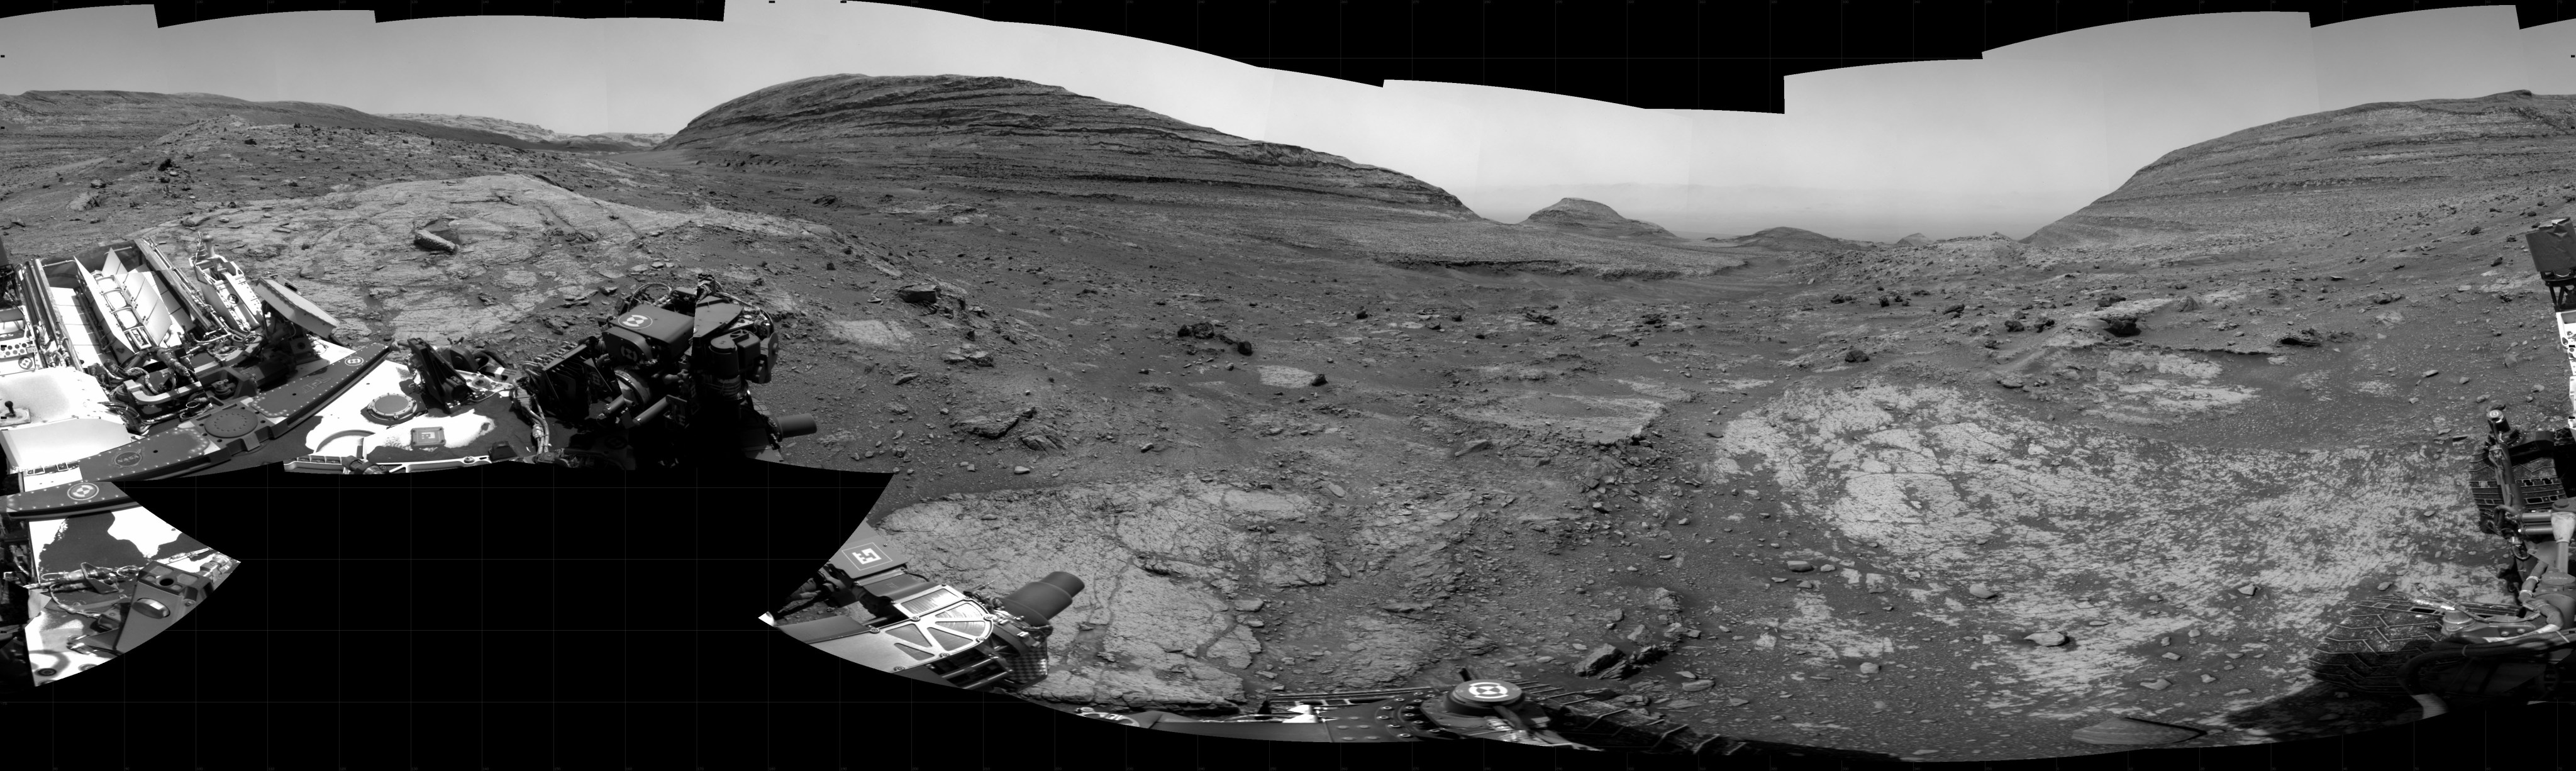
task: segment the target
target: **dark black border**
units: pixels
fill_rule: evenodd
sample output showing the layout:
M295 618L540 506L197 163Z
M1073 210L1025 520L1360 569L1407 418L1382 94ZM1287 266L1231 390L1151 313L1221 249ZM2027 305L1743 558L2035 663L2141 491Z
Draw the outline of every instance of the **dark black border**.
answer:
M1262 66L1374 84L1393 79L1467 83L1551 92L1642 107L1779 112L1781 76L1840 67L1933 59L1975 58L1985 50L2047 35L2128 21L2207 12L2306 11L2317 26L2397 12L2496 4L2473 2L2211 0L894 0L899 4L995 20L1072 27L1148 39ZM153 4L162 26L261 13L322 10L367 10L383 21L462 15L536 15L584 18L643 17L722 20L729 5L830 0L180 0ZM2516 3L2521 27L2576 18L2568 0ZM95 0L13 0L0 14L122 4Z

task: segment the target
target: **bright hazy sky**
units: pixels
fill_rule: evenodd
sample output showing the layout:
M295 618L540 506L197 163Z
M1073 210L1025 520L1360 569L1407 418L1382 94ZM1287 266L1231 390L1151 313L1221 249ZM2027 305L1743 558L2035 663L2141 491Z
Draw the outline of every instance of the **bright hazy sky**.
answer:
M1843 237L1886 241L1917 231L1938 238L1994 232L2020 237L2118 187L2133 171L2172 150L2276 119L2370 102L2473 97L2517 89L2576 94L2576 20L2520 30L2512 5L2451 8L2388 15L2311 28L2305 13L2233 13L2165 17L2078 30L1986 51L1982 59L1887 64L1805 73L1784 78L1786 114L1642 109L1539 92L1435 82L1389 81L1382 87L1266 69L1165 44L1085 30L998 22L895 5L789 0L728 5L728 21L477 16L374 23L369 12L279 13L156 28L150 5L112 6L0 18L0 93L86 89L214 93L246 99L327 102L375 113L456 113L509 119L570 133L675 131L716 103L783 81L832 73L997 75L1050 84L1250 138L1305 146L1409 173L1455 193L1483 216L1511 223L1562 197L1586 197L1681 232L1740 234L1783 224Z

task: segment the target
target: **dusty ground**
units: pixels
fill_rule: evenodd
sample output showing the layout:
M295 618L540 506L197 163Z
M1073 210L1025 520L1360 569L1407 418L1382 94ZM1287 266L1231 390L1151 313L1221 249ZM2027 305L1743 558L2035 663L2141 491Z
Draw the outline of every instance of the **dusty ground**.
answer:
M752 290L788 320L788 361L760 396L775 412L817 412L825 429L787 449L794 464L897 473L878 515L935 575L1004 590L1062 568L1092 585L1065 617L1056 675L1027 695L1060 704L1211 709L1251 692L1447 681L1456 667L1610 687L1724 734L1948 760L2093 754L2067 733L2114 713L2205 727L2204 745L2327 735L2410 719L2410 707L2313 688L2297 663L2340 601L2388 585L2491 601L2500 544L2475 534L2455 474L2482 401L2507 403L2527 426L2567 404L2536 285L2509 234L2576 201L2576 187L2528 174L2565 152L2559 98L2385 107L2255 130L2171 155L2115 195L2023 243L1988 237L1808 252L1833 240L1787 231L1734 243L1664 240L1614 218L1592 227L1484 222L1402 175L1243 141L1009 83L903 79L896 90L849 82L877 112L762 132L738 99L721 131L682 132L653 152L605 155L505 148L372 130L195 123L161 144L12 166L0 182L11 247L33 253L141 229L243 249L262 271L293 275L367 335L457 336L520 355L579 332L636 283L709 271ZM1579 662L1663 643L1675 652L1621 680L1576 677ZM403 227L455 216L460 253L421 250ZM935 283L938 299L909 304L896 289Z

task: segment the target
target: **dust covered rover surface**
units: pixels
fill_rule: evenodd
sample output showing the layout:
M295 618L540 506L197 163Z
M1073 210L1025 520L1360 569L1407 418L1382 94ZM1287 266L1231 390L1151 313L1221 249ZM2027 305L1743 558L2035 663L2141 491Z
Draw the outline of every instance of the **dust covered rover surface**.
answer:
M193 540L142 508L127 505L106 510L12 518L0 547L6 558L0 574L5 603L0 603L0 694L49 683L82 672L133 650L175 625L209 598L234 570L236 561Z
M1053 630L1050 622L1085 588L1082 579L1059 570L998 598L936 582L909 569L909 558L878 530L862 523L824 566L792 595L787 606L762 616L764 622L822 651L863 666L915 679L979 691L1010 691L1036 683L1047 676L1047 640ZM829 611L818 618L791 622L784 620L818 606Z
M778 357L777 329L766 312L727 293L711 278L701 277L688 290L657 283L640 288L601 321L600 331L513 366L471 346L432 346L418 339L405 342L403 355L373 364L346 393L290 438L305 453L285 460L288 470L330 473L397 473L462 467L511 460L578 467L671 468L696 460L732 456L779 461L779 441L816 430L808 414L773 418L758 408L748 386L769 382Z

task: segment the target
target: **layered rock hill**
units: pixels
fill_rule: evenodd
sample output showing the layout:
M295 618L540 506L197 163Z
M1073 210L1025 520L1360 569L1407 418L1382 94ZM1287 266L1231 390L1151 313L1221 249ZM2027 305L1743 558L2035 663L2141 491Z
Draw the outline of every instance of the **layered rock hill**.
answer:
M2515 91L2475 98L2370 104L2281 120L2175 150L2140 170L2118 190L2024 239L2033 246L2087 248L2143 248L2180 258L2272 247L2318 247L2380 254L2426 242L2456 241L2528 222L2543 207L2562 203L2565 186L2545 175L2576 160L2576 98Z
M1521 225L1549 228L1562 231L1609 238L1675 239L1679 238L1657 224L1623 217L1607 205L1579 198L1567 198L1531 214Z
M1464 211L1460 201L1445 191L1404 174L1305 148L1239 138L1135 107L1077 95L1059 87L1006 78L954 76L874 76L847 74L806 78L755 91L706 111L664 144L665 149L754 151L767 154L822 153L864 156L869 163L943 168L947 174L1026 181L1061 177L1152 182L1191 182L1254 187L1280 187Z
M383 117L501 134L532 143L557 146L578 150L623 151L649 150L672 135L661 133L610 132L582 135L568 135L532 124L480 116L438 114L401 113L383 115Z
M1836 238L1792 227L1774 227L1727 241L1720 241L1722 245L1776 252L1827 252L1877 248L1877 244Z

